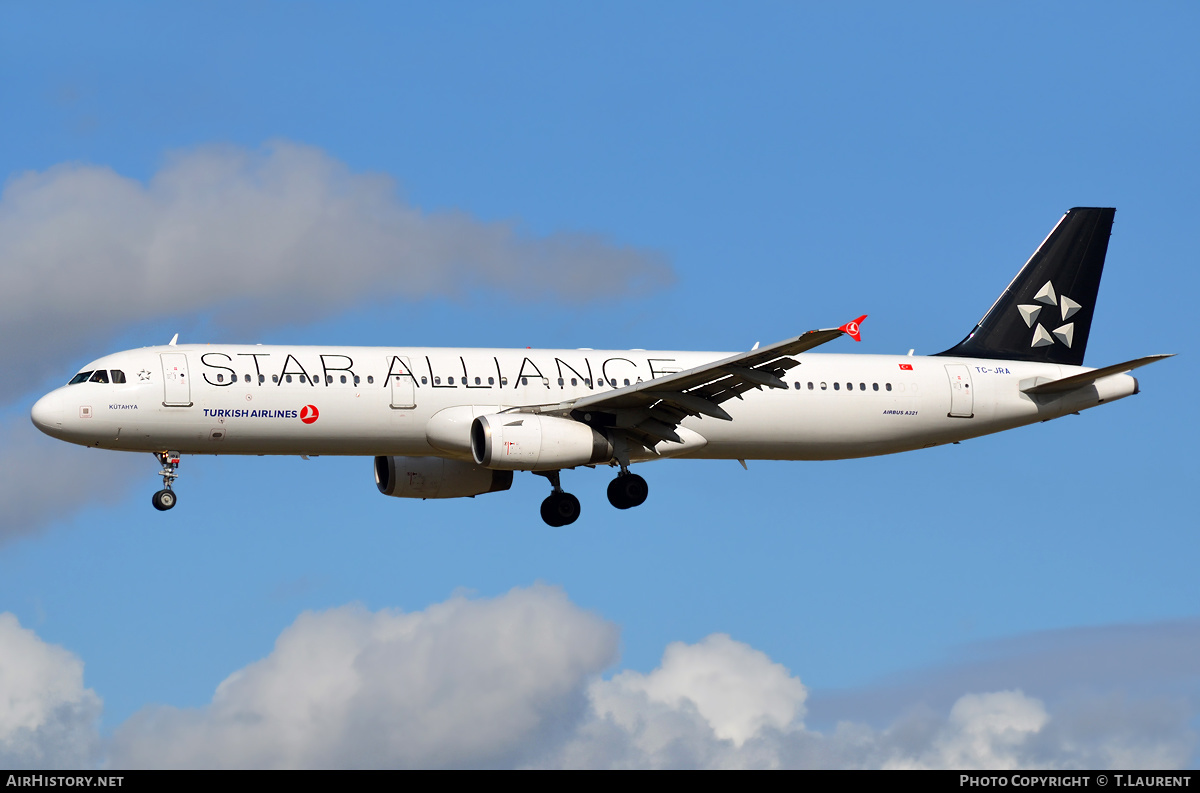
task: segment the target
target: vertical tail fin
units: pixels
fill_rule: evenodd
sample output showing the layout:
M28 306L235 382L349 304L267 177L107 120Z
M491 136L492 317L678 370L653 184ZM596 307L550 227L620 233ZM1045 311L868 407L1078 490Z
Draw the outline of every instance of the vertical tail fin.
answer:
M1114 208L1073 208L1067 212L968 336L956 346L937 355L976 358L999 359L1082 365L1115 213Z

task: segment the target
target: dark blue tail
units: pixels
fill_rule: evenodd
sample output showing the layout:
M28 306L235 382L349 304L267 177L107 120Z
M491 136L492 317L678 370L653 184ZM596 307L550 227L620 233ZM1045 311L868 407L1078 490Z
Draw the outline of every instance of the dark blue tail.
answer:
M1007 288L966 338L954 347L937 355L1082 365L1115 213L1114 208L1073 208L1066 213Z

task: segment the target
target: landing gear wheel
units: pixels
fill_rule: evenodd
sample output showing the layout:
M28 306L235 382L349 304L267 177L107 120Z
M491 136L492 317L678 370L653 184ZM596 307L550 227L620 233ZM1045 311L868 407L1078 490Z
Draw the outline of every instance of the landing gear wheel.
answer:
M172 489L172 484L179 476L178 471L180 460L180 453L176 451L155 452L155 457L163 467L159 474L162 478L163 488L152 495L152 504L158 511L166 511L172 509L177 502L177 498Z
M580 502L574 495L564 492L556 492L547 497L541 504L541 517L550 526L559 527L571 524L577 520L581 512Z
M636 474L623 474L618 476L610 482L607 491L608 498L611 504L618 509L627 509L641 505L648 498L648 485L642 477Z
M152 503L155 508L160 511L167 511L174 507L177 501L177 498L173 491L168 489L163 489L155 493L152 497Z

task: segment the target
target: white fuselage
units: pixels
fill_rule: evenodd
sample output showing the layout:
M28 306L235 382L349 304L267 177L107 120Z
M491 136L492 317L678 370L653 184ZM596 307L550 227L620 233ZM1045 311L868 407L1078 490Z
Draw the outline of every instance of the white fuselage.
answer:
M253 346L208 345L152 347L105 356L83 369L122 373L125 382L82 382L56 389L34 405L33 420L46 433L69 442L106 449L194 454L271 454L471 457L468 437L471 417L523 406L551 405L699 366L729 355L715 352ZM701 458L805 460L850 458L893 453L957 441L1057 417L1137 393L1137 380L1126 374L1112 375L1063 395L1029 396L1021 388L1090 370L1049 364L938 357L820 354L805 353L786 375L787 390L765 388L722 403L733 421L692 417L682 423L684 441L670 456Z

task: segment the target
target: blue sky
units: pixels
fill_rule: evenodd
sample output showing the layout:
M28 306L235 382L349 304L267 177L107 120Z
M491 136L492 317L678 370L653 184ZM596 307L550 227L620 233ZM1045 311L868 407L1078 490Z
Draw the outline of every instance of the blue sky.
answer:
M1132 758L1195 767L1200 673L1197 553L1193 330L1200 123L1196 8L1187 4L655 4L108 4L60 4L0 8L0 171L7 179L0 205L0 322L10 373L2 404L0 610L14 616L34 653L56 644L83 666L72 751L37 755L44 764L151 763L146 718L218 719L213 691L231 674L270 657L306 612L437 615L536 605L547 621L602 638L558 696L588 695L591 709L532 726L525 741L455 754L444 747L321 755L329 765L530 764L753 764L743 750L768 738L731 725L670 676L698 657L764 672L794 709L754 714L781 743L765 754L781 764L1107 763L1042 745L1087 714L1139 742ZM520 474L511 491L466 501L407 503L378 495L368 459L185 458L174 512L154 512L155 461L68 447L32 433L27 411L36 397L103 352L183 339L230 342L738 350L867 314L863 342L836 351L930 354L955 344L971 327L1065 210L1075 205L1118 207L1087 363L1095 367L1163 351L1182 355L1140 372L1141 395L1076 417L905 456L827 463L669 462L645 466L652 493L645 506L619 514L604 502L605 472L564 473L585 512L569 529L549 529L536 518L545 482ZM259 266L255 253L232 248L222 261L186 250L150 265L122 252L123 237L195 199L180 171L203 172L228 165L234 186L261 187L272 168L300 168L331 195L354 195L362 207L453 223L465 236L503 228L517 251L546 253L557 239L590 240L598 257L556 259L559 269L462 270L454 281L384 256L367 267L357 235L336 236L308 280L276 250L261 285L246 290L238 273ZM644 715L691 701L702 718L687 755L657 755L642 735L599 741L599 729L624 724L616 700ZM1008 713L1025 742L1010 755L968 756L949 748L976 706ZM167 729L180 764L305 765L306 753L238 754ZM869 758L835 743L835 722L860 721L878 740ZM931 712L925 744L902 745L903 720ZM298 218L284 193L250 191L267 211ZM129 203L89 204L88 183L133 195ZM0 718L0 759L39 764L18 753ZM246 250L268 238L251 211ZM106 219L88 237L72 209ZM1099 658L1115 659L1108 675L1083 673ZM652 278L608 267L631 260ZM1137 704L1088 710L1080 702Z

